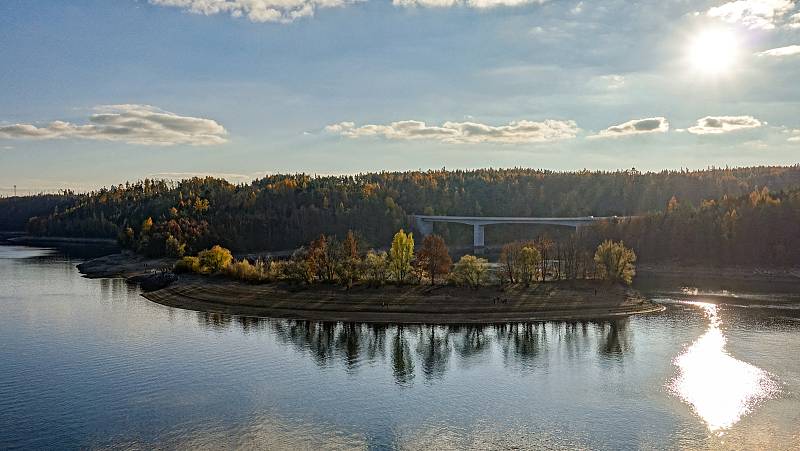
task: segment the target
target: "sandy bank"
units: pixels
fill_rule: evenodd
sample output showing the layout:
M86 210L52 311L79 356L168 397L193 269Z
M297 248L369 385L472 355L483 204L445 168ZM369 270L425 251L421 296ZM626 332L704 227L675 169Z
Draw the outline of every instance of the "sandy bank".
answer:
M193 276L184 278L166 288L143 294L147 299L165 305L193 310L242 315L313 320L391 323L430 323L443 324L516 322L546 320L582 320L612 318L636 314L662 311L664 307L646 300L630 288L590 281L548 283L529 287L519 286L502 289L498 287L485 287L478 290L452 286L399 286L389 285L381 287L357 286L349 290L337 286L321 285L299 287L283 284L252 285L228 280Z

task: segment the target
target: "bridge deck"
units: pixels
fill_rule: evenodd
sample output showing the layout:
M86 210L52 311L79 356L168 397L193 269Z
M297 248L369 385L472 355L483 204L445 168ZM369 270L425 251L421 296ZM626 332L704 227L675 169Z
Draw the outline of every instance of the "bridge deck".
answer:
M523 222L591 222L608 219L613 219L617 217L597 217L593 216L573 217L510 217L456 216L415 215L416 219L435 222L462 222L467 223L480 222L500 222L504 223Z
M600 221L619 218L615 216L609 217L584 216L582 217L488 217L454 216L416 215L414 217L417 227L423 235L430 235L433 231L433 222L458 223L472 225L474 229L474 247L484 247L484 227L487 225L500 224L531 224L554 225L573 227L577 228L582 225Z

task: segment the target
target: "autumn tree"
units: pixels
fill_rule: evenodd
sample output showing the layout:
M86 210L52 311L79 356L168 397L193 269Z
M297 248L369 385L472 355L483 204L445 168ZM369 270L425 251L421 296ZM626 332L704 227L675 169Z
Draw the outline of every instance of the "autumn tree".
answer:
M179 258L184 256L186 249L186 244L182 243L171 234L168 234L167 238L165 242L166 251L166 255L171 257L175 257Z
M486 259L477 257L473 255L463 255L453 267L452 276L456 283L469 286L476 289L485 283L486 275L488 268L488 262Z
M450 256L446 245L443 239L438 235L432 234L425 237L421 248L417 254L415 263L431 280L431 285L435 284L436 275L445 275L449 273L452 265L452 260Z
M515 283L524 282L529 284L534 281L538 266L541 260L541 256L534 243L518 242L514 242L503 246L500 257L503 277L511 283Z
M537 267L542 259L541 255L536 247L528 245L523 247L520 251L519 268L519 279L527 284L529 284L535 281Z
M317 277L316 269L311 267L313 260L309 256L309 249L301 248L294 251L291 258L285 263L281 269L285 278L293 282L302 283L313 283Z
M320 235L320 237L309 244L306 256L306 263L308 271L313 275L313 278L328 282L334 281L336 277L336 255L338 244L334 238Z
M349 230L345 238L338 247L338 251L334 257L336 260L335 264L337 277L340 282L345 284L348 288L351 287L356 279L361 268L361 257L359 251L358 241L352 230Z
M200 266L203 272L214 273L221 271L226 268L232 262L233 258L231 253L229 250L218 245L214 245L211 249L201 251L198 255Z
M502 279L507 281L512 284L519 282L520 276L519 266L521 259L521 254L522 244L518 242L506 243L502 248L499 260L502 270Z
M367 279L371 284L380 285L384 284L388 280L389 272L389 260L386 252L381 252L379 253L372 250L367 253L363 263L364 272Z
M547 269L546 267L549 255L549 251L553 248L554 243L551 239L545 236L540 236L537 240L536 247L540 254L540 260L539 258L540 268L540 272L541 280L543 283L546 279Z
M141 226L140 233L141 235L145 235L149 234L154 224L152 217L149 217L143 221Z
M621 282L630 285L635 275L635 268L634 264L637 257L633 250L625 247L623 242L614 242L610 240L606 240L598 246L594 258L596 264L598 276L602 279L614 282Z
M406 233L401 229L394 235L389 254L389 266L392 274L397 282L404 282L412 269L411 263L414 255L414 241L411 233Z

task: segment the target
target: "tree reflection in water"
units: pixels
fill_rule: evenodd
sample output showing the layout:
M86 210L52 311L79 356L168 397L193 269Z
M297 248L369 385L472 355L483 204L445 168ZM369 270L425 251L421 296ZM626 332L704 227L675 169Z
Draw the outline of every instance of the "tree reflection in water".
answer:
M346 323L340 326L339 332L335 334L335 348L338 355L341 356L347 368L350 369L357 367L360 361L361 342L362 338L361 329L362 326L354 323Z
M534 361L539 355L543 347L546 347L547 339L547 330L546 323L514 323L516 324L495 325L495 334L499 342L502 352L504 364L507 366L518 366L522 368L528 368L532 367Z
M461 359L467 361L472 360L476 360L490 349L491 341L485 332L486 327L478 325L467 325L463 326L449 326L449 334L454 337L453 344L454 350Z
M208 329L218 331L223 331L229 328L233 320L232 316L227 314L208 312L198 312L198 321Z
M417 344L417 353L420 359L423 372L427 380L437 379L443 376L447 368L447 364L452 350L449 339L449 331L443 327L437 327L432 325L419 327L419 338Z
M467 365L478 363L488 355L498 352L506 366L528 371L547 364L547 356L553 353L562 353L569 357L595 352L603 358L621 362L624 356L632 351L627 319L599 322L558 322L439 326L431 325L394 325L324 322L238 317L215 313L197 313L198 320L207 328L218 331L237 326L246 333L271 333L279 343L290 346L298 352L310 356L319 367L341 365L345 371L356 372L363 362L382 362L390 365L397 385L405 386L414 382L418 369L426 382L443 378L454 358L456 364Z
M616 320L597 324L601 334L599 346L599 352L603 357L610 358L617 360L621 360L623 356L631 351L631 344L629 334L628 325L629 321L626 319L622 320Z
M391 353L393 374L398 385L408 385L414 380L414 363L409 344L405 334L405 327L401 325L396 327L392 344L392 349Z

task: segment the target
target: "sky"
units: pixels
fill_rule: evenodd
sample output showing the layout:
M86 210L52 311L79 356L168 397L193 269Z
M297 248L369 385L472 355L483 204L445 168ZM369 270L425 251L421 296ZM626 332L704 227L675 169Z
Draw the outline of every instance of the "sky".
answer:
M4 0L0 2L0 195L46 191L65 189L86 190L149 177L174 179L210 174L241 183L271 173L347 174L368 171L500 167L533 167L557 170L628 169L650 170L799 163L800 151L800 3L791 0L675 1L469 0Z

